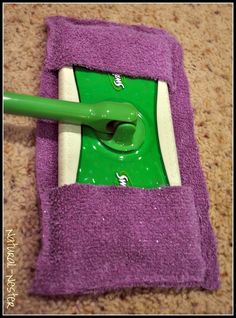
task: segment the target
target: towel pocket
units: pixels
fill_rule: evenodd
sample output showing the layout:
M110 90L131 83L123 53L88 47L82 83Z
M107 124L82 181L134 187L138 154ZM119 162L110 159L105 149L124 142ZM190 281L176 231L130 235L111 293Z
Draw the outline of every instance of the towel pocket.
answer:
M166 187L159 189L148 189L125 187L98 186L81 184L73 184L50 190L41 194L41 203L42 247L37 262L35 277L31 291L34 294L54 295L67 294L82 294L94 292L103 292L132 286L149 287L199 287L204 280L205 272L205 265L201 251L201 239L198 216L195 208L192 188L187 186Z

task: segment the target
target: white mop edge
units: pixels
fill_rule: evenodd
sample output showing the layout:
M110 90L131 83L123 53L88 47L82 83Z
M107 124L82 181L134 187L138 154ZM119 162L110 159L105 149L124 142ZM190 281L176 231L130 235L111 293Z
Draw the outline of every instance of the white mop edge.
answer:
M68 185L76 182L77 171L79 163L80 158L81 142L81 127L82 126L78 125L59 123L58 136L58 186ZM79 98L76 84L74 74L73 67L64 67L59 70L58 79L59 99L76 102L79 102Z
M158 81L157 102L157 124L158 130L159 140L162 156L164 163L169 182L170 186L181 186L181 180L178 160L176 144L171 111L169 96L168 87L167 83L163 81Z

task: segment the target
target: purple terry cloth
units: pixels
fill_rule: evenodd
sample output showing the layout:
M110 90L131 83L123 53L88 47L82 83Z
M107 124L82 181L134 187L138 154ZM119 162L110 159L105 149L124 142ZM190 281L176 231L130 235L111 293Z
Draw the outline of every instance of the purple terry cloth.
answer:
M81 184L66 185L61 187L57 187L58 169L57 163L58 141L58 122L40 119L37 124L36 153L36 172L42 231L42 246L37 260L35 276L30 293L46 295L81 294L102 292L136 286L215 289L219 287L219 272L216 251L216 240L209 219L209 201L204 177L200 164L198 149L194 134L193 112L189 96L188 82L184 71L182 48L175 38L163 30L142 26L126 25L94 20L79 20L57 16L47 18L48 37L46 55L41 81L40 96L58 98L58 70L64 66L79 65L91 69L130 76L167 81L170 92L170 99L182 182L182 186L149 189L130 187L100 186Z

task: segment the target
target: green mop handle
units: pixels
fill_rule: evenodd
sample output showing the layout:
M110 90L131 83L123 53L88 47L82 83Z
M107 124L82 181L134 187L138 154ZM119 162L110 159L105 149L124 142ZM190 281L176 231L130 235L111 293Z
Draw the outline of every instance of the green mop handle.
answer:
M39 118L45 119L58 120L65 123L80 125L87 125L100 132L107 133L111 133L115 126L121 122L122 123L131 123L136 124L138 117L138 112L132 104L126 102L122 102L103 101L98 103L92 104L79 103L41 97L14 93L8 92L4 92L4 112L6 113ZM111 125L115 123L116 125Z

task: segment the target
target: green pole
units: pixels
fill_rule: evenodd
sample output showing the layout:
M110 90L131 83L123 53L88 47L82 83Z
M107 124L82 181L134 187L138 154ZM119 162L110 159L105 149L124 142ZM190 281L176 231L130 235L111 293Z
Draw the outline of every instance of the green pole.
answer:
M123 123L131 123L135 124L138 118L138 113L136 109L132 104L125 102L104 101L97 103L79 103L47 98L14 93L8 92L4 92L4 113L47 119L56 120L66 123L81 125L87 125L100 132L108 133L115 132L111 130L113 126L108 124L112 122Z

